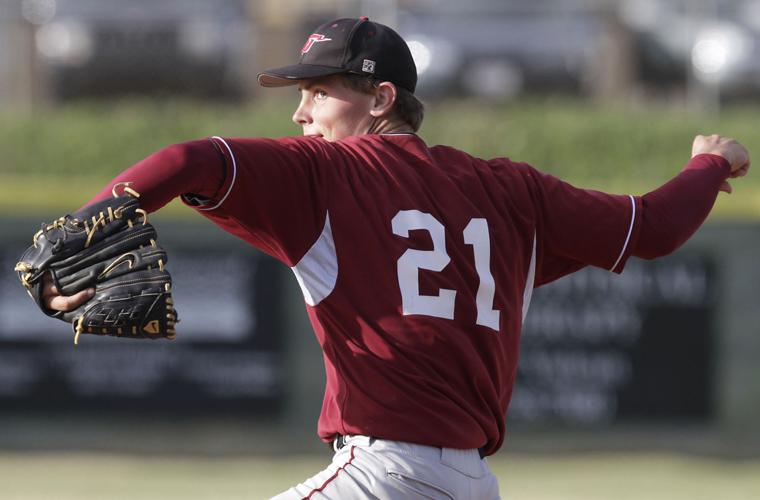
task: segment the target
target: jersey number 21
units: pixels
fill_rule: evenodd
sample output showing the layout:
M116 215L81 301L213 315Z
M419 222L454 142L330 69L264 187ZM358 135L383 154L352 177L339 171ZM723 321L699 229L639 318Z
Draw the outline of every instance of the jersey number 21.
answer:
M397 265L398 280L402 298L402 307L404 315L420 314L448 319L454 319L456 290L440 289L438 295L419 295L419 269L441 272L451 260L446 250L444 225L430 214L415 210L401 210L392 219L392 233L408 239L410 230L425 230L430 234L433 244L433 250L407 249L398 260ZM500 312L493 309L495 290L495 283L490 271L490 240L487 222L485 218L472 218L463 231L464 242L473 247L475 268L479 278L479 285L476 297L477 316L476 324L498 331Z

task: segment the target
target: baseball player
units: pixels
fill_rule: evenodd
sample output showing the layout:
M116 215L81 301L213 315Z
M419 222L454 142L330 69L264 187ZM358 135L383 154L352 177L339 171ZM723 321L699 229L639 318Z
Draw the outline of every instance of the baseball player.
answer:
M313 328L323 351L327 383L318 428L319 438L333 445L334 457L328 468L276 497L280 499L311 498L401 498L498 499L498 484L485 459L501 447L505 434L505 417L515 379L520 333L533 289L591 264L620 274L631 255L649 259L671 253L687 240L706 218L719 191L731 192L727 179L746 175L750 163L747 150L734 140L715 136L696 136L690 161L671 181L643 196L615 195L580 189L522 163L503 158L484 160L447 146L429 146L416 133L422 119L422 106L415 97L416 69L407 45L394 30L364 18L335 20L322 25L305 41L298 64L261 72L259 82L266 87L297 85L301 100L292 118L304 135L277 139L215 137L166 147L118 175L93 201L106 198L116 182L131 181L144 209L154 212L176 196L223 228L289 266L300 285ZM67 298L48 285L45 302L51 309L64 310L88 300L87 291Z

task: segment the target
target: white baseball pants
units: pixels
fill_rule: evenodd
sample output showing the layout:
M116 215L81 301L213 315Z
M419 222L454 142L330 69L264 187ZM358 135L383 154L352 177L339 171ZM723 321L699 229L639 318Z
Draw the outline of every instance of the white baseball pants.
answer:
M345 446L336 452L330 465L323 471L281 494L271 500L324 499L358 500L363 499L394 500L398 499L493 500L499 499L497 479L490 470L486 460L479 457L478 450L464 450L433 447L402 442L370 438L366 436L347 436L345 440Z

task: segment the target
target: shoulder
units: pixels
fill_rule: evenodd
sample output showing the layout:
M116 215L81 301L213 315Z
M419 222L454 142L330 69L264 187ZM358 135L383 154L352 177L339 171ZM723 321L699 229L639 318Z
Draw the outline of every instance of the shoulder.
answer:
M258 164L274 162L294 162L316 166L331 164L344 154L338 146L319 137L297 136L290 136L277 138L227 138L215 137L211 138L217 148L226 156L232 156L239 160L253 162Z
M303 136L287 136L278 138L261 138L239 139L235 141L239 144L245 144L251 147L267 148L285 150L304 153L328 153L336 149L333 144L319 137Z
M430 148L431 153L436 162L440 165L445 166L464 166L476 170L487 171L501 177L516 177L529 179L542 175L539 171L527 163L523 162L515 161L507 157L498 157L487 159L476 156L451 146L443 145L435 145Z

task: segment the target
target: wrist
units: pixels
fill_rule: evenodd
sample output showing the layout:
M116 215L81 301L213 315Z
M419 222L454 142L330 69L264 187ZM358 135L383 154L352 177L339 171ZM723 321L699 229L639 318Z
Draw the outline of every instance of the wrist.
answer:
M683 169L683 171L692 170L708 170L713 169L721 172L724 178L728 177L731 171L731 164L726 158L718 154L710 153L699 153L692 157Z

